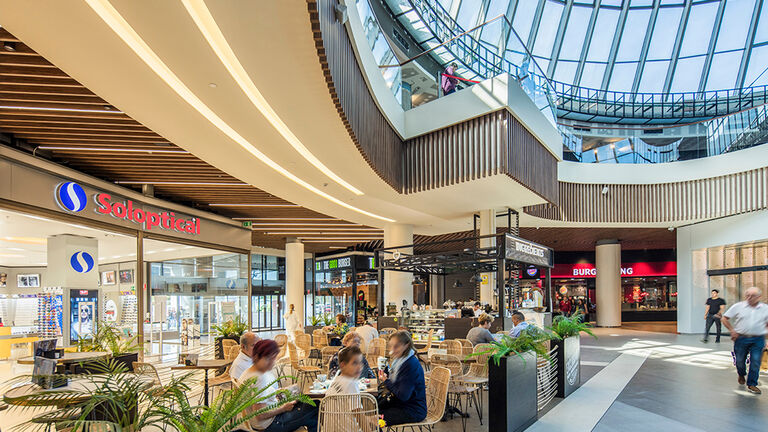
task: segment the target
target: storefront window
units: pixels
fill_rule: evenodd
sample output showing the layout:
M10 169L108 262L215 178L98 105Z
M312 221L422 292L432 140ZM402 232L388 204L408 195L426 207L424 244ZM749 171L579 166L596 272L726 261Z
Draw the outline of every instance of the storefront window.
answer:
M284 314L286 309L285 300L285 258L266 255L252 255L251 280L253 289L252 298L252 328L260 330L284 329Z
M763 240L758 242L707 248L707 271L709 278L709 290L718 289L722 298L730 305L742 300L744 291L751 287L758 287L763 293L762 302L768 301L768 241Z
M675 310L677 303L677 289L676 282L665 277L660 278L622 278L622 310L642 311L647 310Z

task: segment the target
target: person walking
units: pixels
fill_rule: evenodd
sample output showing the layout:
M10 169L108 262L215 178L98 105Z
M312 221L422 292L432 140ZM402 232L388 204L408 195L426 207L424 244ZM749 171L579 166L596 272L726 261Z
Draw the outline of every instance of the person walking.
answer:
M295 307L294 304L289 304L289 310L284 316L285 328L289 339L293 341L294 331L301 329L301 324L299 321L298 315L295 311Z
M711 291L711 297L706 300L705 323L705 333L702 342L707 343L712 325L715 324L716 330L716 337L715 342L719 344L721 336L721 329L722 325L721 321L722 315L725 309L726 302L721 298L719 298L719 292L716 288Z
M441 86L443 91L443 95L446 96L456 91L456 86L458 82L458 78L455 78L457 68L459 68L455 62L448 66L445 70L441 76Z
M761 290L752 286L745 291L745 300L735 304L726 311L722 318L722 322L731 333L731 338L734 342L734 351L738 376L738 383L742 385L746 384L749 392L756 394L761 394L761 390L757 387L762 354L765 346L765 338L768 331L768 305L760 302ZM746 360L748 353L750 358L749 372L746 368Z

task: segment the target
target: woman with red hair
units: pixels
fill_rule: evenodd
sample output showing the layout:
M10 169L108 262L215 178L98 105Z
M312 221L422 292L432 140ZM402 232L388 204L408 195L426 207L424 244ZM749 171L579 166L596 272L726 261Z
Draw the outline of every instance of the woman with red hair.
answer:
M264 413L254 418L250 422L253 429L268 432L292 432L304 425L309 432L316 432L317 428L318 416L317 407L293 401L275 409ZM279 402L274 394L279 389L276 377L272 371L280 349L275 341L268 339L258 341L254 346L252 357L253 365L242 374L239 381L244 382L250 379L256 378L255 387L260 389L269 387L263 394L271 397L252 407L255 411Z

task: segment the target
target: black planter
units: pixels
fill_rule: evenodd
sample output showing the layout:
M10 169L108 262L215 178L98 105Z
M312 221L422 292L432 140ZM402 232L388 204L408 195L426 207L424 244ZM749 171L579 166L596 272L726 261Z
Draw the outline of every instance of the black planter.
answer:
M532 353L524 353L521 359L518 355L502 358L498 367L492 359L489 359L489 431L519 432L524 430L537 420L537 373L536 356Z
M114 361L118 364L121 364L125 366L129 372L134 372L133 366L133 362L138 362L138 352L136 353L126 353L118 355L113 357Z
M562 340L552 341L552 344L558 346L557 353L557 397L565 398L580 387L580 336L573 336Z
M305 326L304 329L305 333L312 335L313 331L318 329L322 329L324 327L323 325L313 326L309 325L311 326Z
M222 341L225 339L232 340L239 344L239 338L235 337L231 337L227 336L228 337L217 337L215 340L215 358L218 359L224 359L224 354Z

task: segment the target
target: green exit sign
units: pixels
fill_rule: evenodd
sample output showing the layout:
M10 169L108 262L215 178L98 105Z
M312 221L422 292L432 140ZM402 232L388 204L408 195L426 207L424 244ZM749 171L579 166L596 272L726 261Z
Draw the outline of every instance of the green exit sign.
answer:
M242 224L243 227L246 228L250 228L252 224L252 222L250 221L243 221Z

